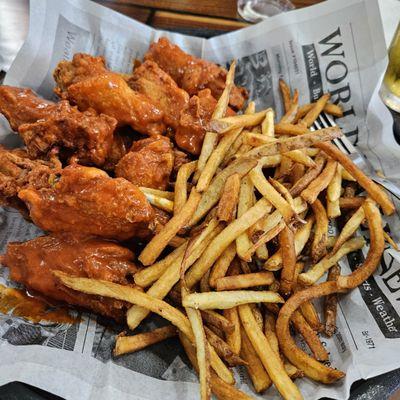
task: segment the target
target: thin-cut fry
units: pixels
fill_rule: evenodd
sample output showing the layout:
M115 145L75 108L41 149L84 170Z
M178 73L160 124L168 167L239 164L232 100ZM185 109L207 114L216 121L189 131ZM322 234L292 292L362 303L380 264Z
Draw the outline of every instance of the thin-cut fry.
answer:
M140 187L140 189L146 196L146 194L150 194L169 200L173 201L174 199L174 193L172 192L166 191L150 188L144 187Z
M292 150L292 151L285 153L284 156L287 157L296 162L304 165L307 167L315 168L316 166L314 160L303 151L301 150Z
M158 234L155 235L146 246L141 253L138 259L142 262L143 265L149 265L153 263L176 234L182 228L190 221L200 201L201 195L193 188L187 202L178 214L174 215L167 223Z
M396 243L394 241L390 235L385 231L383 233L385 241L390 244L390 245L394 250L399 251L400 251L400 249Z
M250 146L250 147L247 151L251 149L251 147L253 147L260 146L265 144L274 143L277 139L276 138L259 133L251 132L248 131L242 134L242 136L244 145L246 145Z
M200 175L204 168L209 158L217 144L219 136L216 132L206 132L204 138L202 146L201 152L197 161L197 168L195 173L193 177L193 183L197 183Z
M295 163L294 162L291 158L286 156L286 154L291 153L289 152L281 156L281 162L277 169L276 168L275 173L274 175L275 179L280 179L285 178L290 176Z
M282 260L282 268L280 282L280 292L284 297L289 296L293 289L294 281L294 277L296 261L296 255L294 233L290 228L286 226L279 235L280 250L283 255Z
M324 108L328 101L330 97L329 93L322 95L313 106L302 119L305 124L309 127L313 124L318 117L321 112Z
M343 153L335 146L333 144L321 142L314 145L319 148L342 165L356 180L359 185L369 194L369 196L379 204L386 215L390 215L394 213L395 209L394 205L388 196L386 192L382 189L368 177Z
M328 114L329 114L339 118L343 116L343 111L340 106L337 105L329 102L327 102L322 110ZM295 120L295 122L302 118L314 107L314 103L311 103L300 106L297 114Z
M202 310L201 313L202 316L204 321L209 325L217 328L227 334L233 333L235 328L232 322L222 315L215 311L209 310Z
M356 181L352 175L345 169L343 167L342 172L342 179L345 180L354 182Z
M283 79L279 79L279 86L283 102L285 114L289 109L291 104L291 98L290 89L289 87Z
M332 255L336 253L339 249L357 230L365 218L365 213L362 205L351 217L346 223L343 227L330 253Z
M239 174L235 173L227 178L218 206L217 213L217 218L221 221L229 222L233 220L235 216L237 204L239 199L239 195L241 179Z
M186 274L186 281L189 288L193 287L201 278L204 274L213 264L222 253L237 237L243 233L259 219L271 210L271 206L269 202L264 199L260 199L257 203L246 212L239 218L232 222L214 239L200 258Z
M244 329L242 327L241 332L242 341L241 350L241 356L247 363L246 367L251 380L253 384L254 388L257 393L261 393L269 387L271 386L272 382L256 352L247 335Z
M234 77L236 65L236 61L234 60L230 63L230 67L226 77L224 90L219 98L216 106L212 115L212 119L215 119L224 117L228 108L229 103L229 99L232 88L234 84Z
M277 191L281 194L291 207L295 210L295 207L294 200L288 189L281 183L278 181L270 177L269 180L269 181Z
M147 347L153 344L158 343L172 337L176 336L177 332L176 327L172 325L168 325L161 328L154 329L154 330L149 332L137 334L132 336L125 336L125 334L121 334L117 336L115 347L113 353L114 356L118 356L129 353L132 353Z
M295 236L295 243L296 257L300 254L309 238L314 221L314 217L308 217L307 222L296 231ZM271 271L276 271L282 268L282 254L280 250L279 250L269 258L264 265L264 269Z
M306 126L296 125L290 123L280 122L279 123L275 125L275 133L278 135L301 135L310 133Z
M345 255L353 251L359 250L365 245L365 241L363 237L356 237L351 239L346 242L339 248L335 254L331 255L329 254L322 259L316 264L311 267L307 272L300 274L298 280L302 283L306 285L311 285L318 281L324 274L330 268L334 265Z
M194 161L189 163L183 164L178 171L176 180L175 184L174 197L174 206L173 210L175 214L179 213L187 201L187 197L188 187L187 183L190 176L196 169L197 165L197 161Z
M201 293L202 292L208 292L212 290L210 285L209 282L210 270L208 270L206 274L204 274L199 283Z
M325 297L324 306L325 327L324 331L327 336L330 337L333 335L336 330L336 323L337 309L338 297L337 293L333 293ZM336 263L329 271L327 280L330 281L336 282L340 274L340 266Z
M283 306L280 311L276 326L277 334L280 346L285 356L298 368L304 372L306 376L314 380L327 384L332 383L340 379L345 375L343 372L326 366L317 361L298 348L295 342L290 335L289 327L289 323L295 310L305 301L337 292L338 288L335 282L326 282L309 288L294 294Z
M266 115L267 110L263 110L256 113L250 114L246 114L238 115L216 119L210 120L210 125L211 129L218 133L223 134L229 132L233 130L240 129L246 127L250 127L258 125L263 121Z
M323 326L320 320L317 312L312 302L305 302L300 306L300 310L303 316L312 329L317 332L321 332L323 330ZM300 289L301 291L303 288L298 285L296 290Z
M339 200L339 205L341 209L356 209L363 205L364 200L365 202L365 197L361 196L357 197L341 197Z
M324 169L321 173L315 180L311 182L309 186L301 192L300 196L310 204L314 202L317 198L321 191L325 189L329 184L334 176L337 166L337 162L333 160L329 159Z
M239 355L241 351L241 334L240 321L237 307L234 307L223 310L224 317L232 323L235 329L231 332L225 332L227 343L234 353Z
M313 263L318 262L322 257L326 255L327 249L328 229L329 221L325 209L320 201L317 198L311 205L313 211L315 216L315 225L314 236L313 241L311 247L311 255Z
M273 273L265 271L266 272L258 272L246 274L236 275L227 276L216 279L216 287L217 291L229 290L242 289L250 287L268 285L272 283L274 279Z
M262 134L270 137L274 137L275 136L274 131L274 111L271 109L267 109L265 117L261 124L261 132Z
M149 203L158 208L168 212L172 213L174 209L174 202L172 201L149 192L142 192L144 193L146 198L149 202Z
M296 310L293 314L291 318L296 330L302 335L305 341L312 352L316 360L321 361L326 361L330 358L325 348L319 340L318 336L308 323L300 312Z
M242 324L247 335L256 352L268 374L283 398L288 400L303 399L303 398L299 390L286 373L281 359L274 351L267 340L262 331L258 326L255 320L249 305L241 305L239 308L239 313Z
M332 179L327 188L327 214L329 218L335 218L341 215L339 200L341 195L342 183L342 173L343 167L338 163L336 171Z
M210 286L215 288L216 286L217 279L221 278L225 276L231 263L235 257L236 253L236 248L235 243L231 243L218 259L215 263L211 271L210 276Z
M264 334L268 341L271 347L275 352L278 356L279 354L279 346L278 339L276 335L276 329L275 327L276 323L276 319L274 315L270 313L266 312L264 318Z
M203 310L212 309L222 309L231 308L239 305L251 303L279 303L283 302L282 297L276 293L269 291L236 290L238 291L226 291L203 293L191 293L183 299L183 305L186 307L190 307Z
M292 182L292 187L304 176L305 172L305 167L303 164L295 163L294 162L291 173L290 178L291 184Z
M349 275L345 276L339 276L337 282L338 287L341 289L352 289L360 285L360 284L371 276L378 266L383 253L385 245L382 224L382 219L379 210L374 201L368 199L364 202L363 207L369 228L370 236L370 246L365 262Z
M293 123L297 114L299 106L298 107L298 103L292 103L287 111L281 119L280 122L283 123Z

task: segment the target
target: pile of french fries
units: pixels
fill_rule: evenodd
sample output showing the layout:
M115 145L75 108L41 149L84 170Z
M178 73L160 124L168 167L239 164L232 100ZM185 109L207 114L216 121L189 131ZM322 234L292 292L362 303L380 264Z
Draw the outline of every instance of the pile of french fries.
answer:
M284 399L301 399L302 395L293 381L304 376L327 385L344 377L345 373L327 366L328 354L318 335L322 333L329 337L335 333L338 295L357 287L373 273L378 265L388 236L383 231L380 209L387 215L394 213L394 207L388 196L329 141L342 135L340 128L336 127L313 131L309 129L322 111L339 117L343 113L338 106L329 102L329 95L324 95L315 103L299 106L297 89L293 94L284 82L280 82L285 114L277 123L272 108L256 113L254 103L250 102L244 114L225 118L236 62L232 62L227 78L225 89L217 105L198 160L183 165L178 172L173 192L142 188L150 203L171 213L171 219L149 242L138 257L143 267L134 277L136 287L123 286L105 281L67 276L61 272L55 273L65 286L85 293L115 298L133 304L127 314L127 324L132 332L151 313L157 313L172 324L153 331L129 336L122 334L116 339L115 356L130 353L178 334L187 355L199 375L201 399L209 399L212 391L219 399L248 399L252 398L236 388L231 367L242 365L246 368L256 392L261 393L274 384ZM366 241L355 233L361 224L366 224L370 232L370 248L364 264L347 276L341 275L339 260L351 252L363 248ZM292 337L292 332L302 336L309 348L311 356L300 349ZM313 300L326 295L322 321L313 304ZM329 219L340 227L338 237L328 237Z

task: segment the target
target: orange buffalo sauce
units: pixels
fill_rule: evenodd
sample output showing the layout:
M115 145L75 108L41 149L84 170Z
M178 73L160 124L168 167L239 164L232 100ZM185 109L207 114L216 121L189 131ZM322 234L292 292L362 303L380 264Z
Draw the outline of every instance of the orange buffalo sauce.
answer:
M79 321L79 318L73 317L69 314L68 309L62 307L54 309L41 299L29 296L25 291L7 287L1 284L0 285L0 312L4 314L10 314L15 316L22 317L32 322L37 323L41 321L45 321L57 323L75 323Z

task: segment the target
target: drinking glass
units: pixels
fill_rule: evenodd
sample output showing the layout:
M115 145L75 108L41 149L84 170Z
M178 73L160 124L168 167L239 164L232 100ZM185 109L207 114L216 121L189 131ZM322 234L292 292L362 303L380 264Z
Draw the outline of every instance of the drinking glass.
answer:
M238 12L242 18L250 22L258 22L263 19L280 13L292 10L296 7L288 0L238 0Z

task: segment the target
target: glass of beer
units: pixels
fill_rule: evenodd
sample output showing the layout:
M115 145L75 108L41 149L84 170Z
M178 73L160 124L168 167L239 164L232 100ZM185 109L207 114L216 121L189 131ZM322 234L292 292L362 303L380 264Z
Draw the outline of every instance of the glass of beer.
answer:
M383 79L382 85L379 93L382 100L392 114L394 121L393 128L396 140L400 143L400 22L388 51L389 63Z

